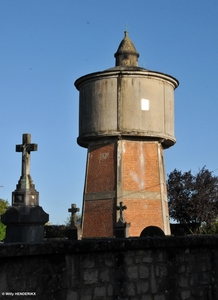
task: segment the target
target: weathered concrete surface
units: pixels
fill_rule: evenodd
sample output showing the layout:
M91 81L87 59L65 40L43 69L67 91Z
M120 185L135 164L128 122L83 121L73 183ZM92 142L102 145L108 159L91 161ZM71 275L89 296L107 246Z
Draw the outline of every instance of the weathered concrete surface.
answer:
M143 300L148 299L155 300L159 299L164 300L218 300L218 236L192 236L187 237L144 238L126 239L99 239L76 241L72 242L68 241L51 242L36 244L0 244L0 293L5 292L36 292L36 297L25 297L25 299L56 300L83 300L104 299ZM8 299L8 296L2 295L1 299Z
M178 81L171 76L137 67L131 69L119 67L116 67L105 71L86 75L78 79L75 84L80 93L80 111L79 132L78 143L82 146L87 147L90 141L96 138L111 136L122 136L141 137L146 140L150 138L162 141L164 147L172 146L175 142L174 131L174 90L178 85ZM148 109L144 111L143 104L144 99L148 104Z
M81 77L76 80L75 85L80 93L79 122L79 133L78 142L80 146L88 147L90 141L99 138L109 136L123 136L140 137L145 140L151 138L157 140L161 140L163 147L170 147L175 143L174 130L174 91L179 85L178 80L166 74L145 69L138 66L138 59L139 55L134 45L128 36L128 32L125 30L125 35L119 46L117 51L114 55L116 59L115 67L101 72L92 73Z

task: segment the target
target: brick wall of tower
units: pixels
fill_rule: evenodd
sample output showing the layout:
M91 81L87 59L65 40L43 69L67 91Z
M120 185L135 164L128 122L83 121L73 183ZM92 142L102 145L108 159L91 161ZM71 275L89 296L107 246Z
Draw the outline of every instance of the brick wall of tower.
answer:
M116 147L115 143L108 143L110 144L96 145L90 145L88 151L88 159L86 179L85 196L84 194L85 199L83 209L83 238L90 237L111 237L114 233L113 225L115 221L115 198L105 194L104 192L113 193L115 197L116 175L116 168L115 164L116 160Z
M109 143L111 144L95 145L90 145L88 152L88 165L87 169L86 188L85 192L88 193L107 191L111 191L115 189L116 171L115 160L116 154L116 150L115 143Z
M122 161L123 173L123 204L127 206L127 210L124 213L126 222L131 223L129 230L130 236L139 236L143 229L148 226L157 226L164 230L162 206L160 179L160 170L159 166L162 161L160 161L161 157L158 150L160 146L157 142L147 142L123 141L123 157Z
M141 233L144 228L150 226L155 226L160 227L163 231L162 208L160 200L161 199L148 199L150 200L142 199L125 199L127 198L123 199L123 203L127 206L127 209L124 214L126 222L131 224L130 228L129 229L129 234L131 237L135 237L140 236Z
M160 191L160 186L158 160L158 154L157 143L140 142L128 141L123 141L123 190L139 191L147 190L145 191L155 192Z
M165 178L162 174L164 170L161 145L157 142L151 142L123 140L120 142L116 142L106 143L102 145L92 145L89 147L85 191L83 209L83 237L109 237L114 236L114 224L119 214L116 210L116 206L121 201L127 206L127 210L125 210L124 215L126 222L131 223L129 230L130 236L139 236L144 228L148 226L159 226L165 233L166 223L169 221L164 217L168 211L168 206L166 200ZM117 173L121 174L119 179L122 183L118 191ZM121 162L117 157L117 151L121 152Z
M114 233L113 230L113 226L115 218L114 209L114 199L105 199L101 200L97 199L99 200L91 200L85 201L84 210L83 228L83 232L82 234L83 238L104 237L113 237Z

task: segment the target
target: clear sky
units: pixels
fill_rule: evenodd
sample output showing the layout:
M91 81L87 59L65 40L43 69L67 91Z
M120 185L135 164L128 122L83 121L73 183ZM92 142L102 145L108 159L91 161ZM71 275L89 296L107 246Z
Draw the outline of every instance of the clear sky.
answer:
M139 66L168 74L178 79L180 84L175 93L175 132L177 144L164 152L167 175L176 168L183 171L191 170L195 172L204 165L218 176L218 90L218 0L212 0L124 0L0 0L0 109L1 113L0 124L0 187L0 198L7 199L11 204L11 193L15 188L21 174L21 154L15 152L15 145L21 143L23 133L31 133L33 143L38 143L38 151L31 154L31 175L36 188L40 194L40 204L50 216L50 223L61 224L66 221L71 203L75 203L82 209L82 202L87 150L77 145L78 127L78 113L79 95L73 83L80 76L97 71L102 71L115 65L114 54L124 36L124 30L128 30L131 39L140 55Z

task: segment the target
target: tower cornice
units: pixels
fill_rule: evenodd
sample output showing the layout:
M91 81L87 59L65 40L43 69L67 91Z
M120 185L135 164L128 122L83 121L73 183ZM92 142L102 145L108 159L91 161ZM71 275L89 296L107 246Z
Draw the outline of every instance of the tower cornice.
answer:
M80 90L80 88L83 84L93 80L99 79L99 80L105 77L131 76L144 77L155 79L156 77L157 79L166 81L172 85L173 85L174 89L176 89L179 85L179 81L174 77L170 75L160 72L149 70L143 68L135 67L127 67L129 68L123 67L114 67L116 68L112 68L102 71L90 73L79 78L74 83L77 90Z

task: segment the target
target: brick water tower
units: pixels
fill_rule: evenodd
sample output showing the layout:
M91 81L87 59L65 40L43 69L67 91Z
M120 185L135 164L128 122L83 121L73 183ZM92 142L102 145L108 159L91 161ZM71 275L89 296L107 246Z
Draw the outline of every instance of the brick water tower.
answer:
M173 146L176 140L174 136L174 91L180 83L172 76L138 67L138 54L126 31L124 38L121 42L115 55L116 66L107 70L93 73L83 76L76 80L75 85L80 92L79 117L79 136L77 140L79 145L88 149L86 173L84 191L82 221L83 238L102 237L111 237L115 235L115 224L120 216L117 208L121 201L127 208L124 213L125 221L130 224L129 236L140 236L142 230L149 226L156 226L162 229L166 235L170 235L169 213L168 209L164 161L164 149Z

